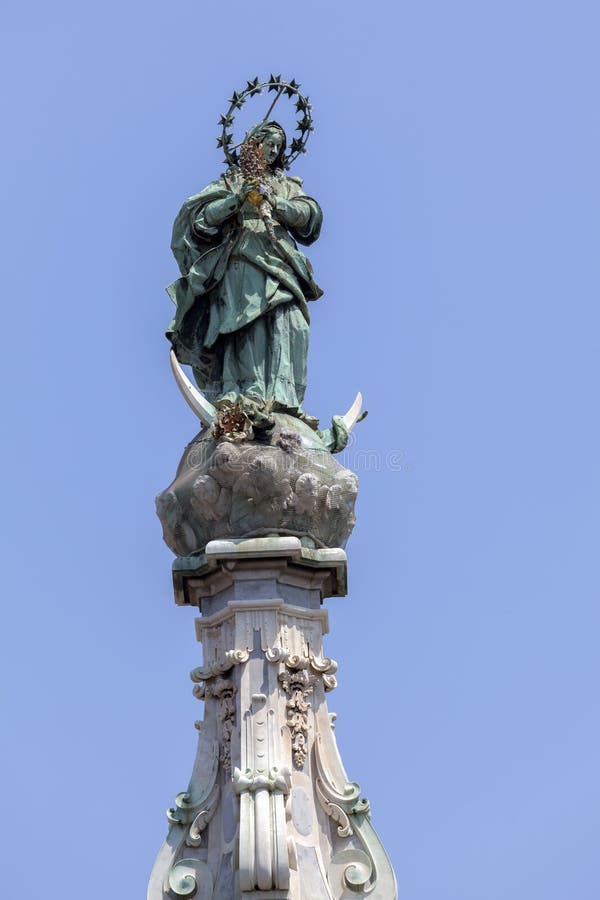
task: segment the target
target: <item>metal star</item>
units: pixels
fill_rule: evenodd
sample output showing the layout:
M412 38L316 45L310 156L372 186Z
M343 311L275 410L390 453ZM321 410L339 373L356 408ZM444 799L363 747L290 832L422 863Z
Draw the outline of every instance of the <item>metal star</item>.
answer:
M232 97L229 101L233 107L236 107L240 109L245 102L246 98L242 95L234 91Z
M300 86L293 78L287 87L286 87L284 91L287 95L290 99L295 93L297 93Z

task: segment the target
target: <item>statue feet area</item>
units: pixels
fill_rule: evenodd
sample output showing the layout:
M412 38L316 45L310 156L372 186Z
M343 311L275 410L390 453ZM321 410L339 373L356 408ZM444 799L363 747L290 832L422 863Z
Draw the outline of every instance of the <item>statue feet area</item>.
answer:
M168 814L169 832L153 868L147 900L193 897L203 900L239 900L252 897L279 900L342 900L367 896L375 900L395 900L397 893L393 869L371 824L369 805L354 782L348 780L338 752L326 697L335 688L337 664L323 654L323 636L328 630L327 612L322 607L323 597L345 595L346 559L342 549L306 547L296 536L210 541L202 554L180 558L173 564L176 603L200 607L196 636L203 643L203 664L191 672L195 696L204 701L204 719L196 724L199 734L197 755L188 789L178 794Z

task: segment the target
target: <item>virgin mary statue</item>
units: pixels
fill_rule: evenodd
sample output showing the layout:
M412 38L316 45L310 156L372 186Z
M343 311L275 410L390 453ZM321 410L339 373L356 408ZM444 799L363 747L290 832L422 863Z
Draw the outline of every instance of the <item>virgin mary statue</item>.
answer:
M308 302L319 298L323 293L314 280L311 264L296 244L311 245L319 236L323 214L317 202L304 193L301 179L285 175L282 167L286 144L286 133L276 121L270 121L249 131L255 146L262 148L263 169L259 181L252 179L237 165L185 202L175 221L171 246L182 276L166 289L176 305L176 313L167 333L179 362L193 366L195 381L208 399L219 408L246 402L308 418L301 409L305 391L309 327Z

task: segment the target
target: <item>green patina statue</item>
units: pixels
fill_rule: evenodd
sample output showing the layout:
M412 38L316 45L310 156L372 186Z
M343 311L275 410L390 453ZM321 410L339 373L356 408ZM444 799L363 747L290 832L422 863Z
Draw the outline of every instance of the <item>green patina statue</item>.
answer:
M172 484L156 498L166 543L180 556L193 555L212 540L278 534L299 536L311 546L342 548L353 527L357 477L333 458L346 447L352 427L362 418L360 392L345 416L333 415L330 428L319 429L317 420L303 411L309 332L308 303L322 296L309 263L297 244L311 245L319 236L323 216L318 203L303 192L301 180L287 174L291 163L303 151L312 129L311 107L296 83L272 76L268 82L252 81L241 94L234 93L228 113L220 119L224 131L218 142L223 148L228 166L223 176L185 202L174 224L172 248L183 275L167 289L177 308L167 334L171 342L171 367L181 393L203 426L186 448ZM236 108L263 89L277 93L265 117L247 132L242 143L234 147L231 129ZM275 104L284 94L293 99L301 117L288 151L285 129L270 117ZM180 364L191 365L198 387L193 386Z
M302 153L313 130L312 107L295 82L271 75L267 82L249 81L242 93L233 92L228 111L220 120L223 130L216 143L224 149L227 169L222 176L185 202L175 221L171 246L182 276L167 288L177 310L166 334L172 345L171 360L174 376L187 402L215 438L266 440L282 415L301 422L315 433L320 446L335 454L347 445L349 431L366 413L361 413L362 398L359 393L345 416L333 416L331 427L319 432L318 421L302 409L305 391L309 330L308 302L319 298L323 293L313 278L312 266L297 244L310 245L319 237L323 215L317 202L304 192L301 179L287 174L292 162ZM232 128L236 112L247 100L266 91L276 95L263 119L248 131L242 143L234 147ZM299 119L289 150L284 129L270 114L282 95L294 100ZM179 364L191 365L199 391L192 385Z
M196 381L208 401L221 408L238 404L287 412L310 421L301 408L305 391L309 328L308 301L319 299L322 292L314 280L310 263L296 244L311 245L319 236L323 214L317 202L304 193L301 179L284 174L286 134L276 121L267 121L249 130L239 155L240 165L232 165L224 175L185 202L174 224L172 249L183 275L167 289L176 305L176 315L167 332L179 361L192 366Z

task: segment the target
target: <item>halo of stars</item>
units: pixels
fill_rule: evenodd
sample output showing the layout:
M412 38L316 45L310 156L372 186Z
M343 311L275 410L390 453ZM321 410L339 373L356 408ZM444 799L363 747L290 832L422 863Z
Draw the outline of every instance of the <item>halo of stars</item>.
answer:
M247 100L266 91L268 93L275 92L279 96L286 95L291 99L296 98L295 106L298 117L294 136L287 153L283 156L283 167L288 169L298 156L306 152L306 144L313 129L312 106L308 97L300 93L300 84L293 79L288 82L279 75L271 74L269 80L260 83L257 77L247 83L246 87L239 93L235 91L229 101L229 107L226 113L219 118L219 125L223 127L221 134L217 139L217 146L223 149L225 156L224 162L229 165L239 165L237 148L233 147L233 127L236 111L242 108Z

